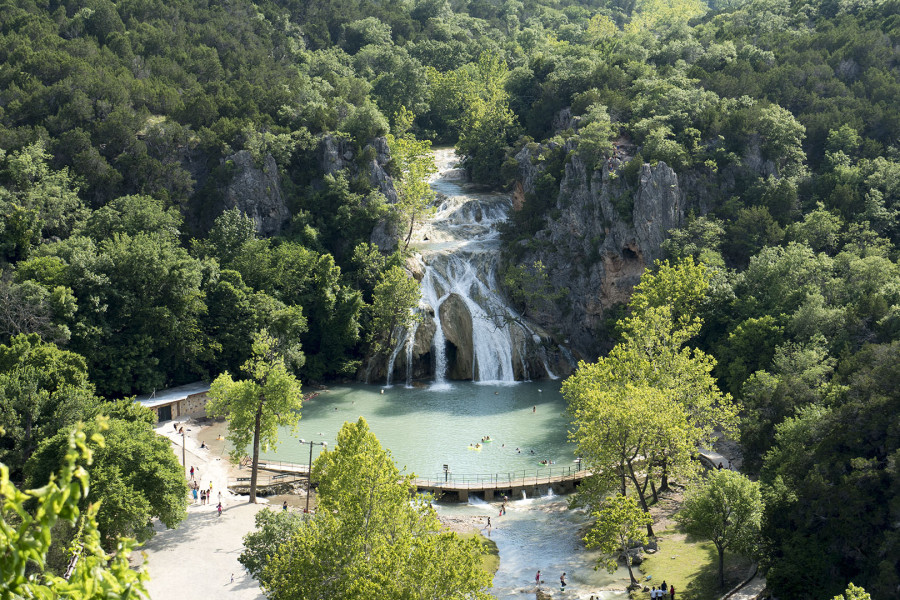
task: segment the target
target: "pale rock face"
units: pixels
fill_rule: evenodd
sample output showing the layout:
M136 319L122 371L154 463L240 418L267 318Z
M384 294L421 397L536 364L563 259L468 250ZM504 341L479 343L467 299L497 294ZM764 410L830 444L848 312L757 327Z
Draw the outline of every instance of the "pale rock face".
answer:
M445 338L450 343L455 354L448 362L450 368L447 374L448 379L471 379L474 371L474 352L472 330L472 316L464 301L456 294L451 294L440 306L440 319Z
M291 214L282 192L277 164L271 155L266 155L261 167L256 165L248 151L242 150L225 159L233 162L235 173L224 191L223 210L237 208L253 220L258 234L267 236L279 233L290 220Z
M534 237L540 242L519 261L526 265L540 259L547 268L551 283L559 289L568 288L569 294L557 303L557 310L547 308L527 316L548 330L566 333L569 346L578 358L593 360L605 349L607 311L617 305L627 302L644 269L662 256L661 244L666 239L668 231L681 225L685 214L685 195L673 170L663 162L642 165L636 186L625 183L621 168L629 158L622 152L604 163L601 170L589 172L581 158L575 155L566 164L554 215ZM534 182L540 174L541 164L533 164L530 150L526 147L516 157L519 164L521 196L534 192Z

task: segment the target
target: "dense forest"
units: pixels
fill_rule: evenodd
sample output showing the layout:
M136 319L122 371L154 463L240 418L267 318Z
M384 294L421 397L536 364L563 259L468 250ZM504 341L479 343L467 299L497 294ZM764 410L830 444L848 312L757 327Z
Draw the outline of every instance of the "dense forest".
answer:
M689 206L681 227L671 230L661 252L673 261L690 257L707 266L711 286L697 309L704 325L693 342L715 359L718 385L742 407L740 433L746 470L761 481L766 508L758 551L772 590L781 597L818 598L836 596L853 580L880 598L894 596L900 582L900 269L900 1L896 0L404 0L268 1L2 0L0 4L0 312L0 458L20 480L51 472L46 462L66 449L57 432L100 411L113 417L124 441L146 416L106 401L240 369L260 329L282 341L290 368L305 382L355 376L414 298L401 283L405 232L419 212L408 166L432 144L456 145L473 180L499 189L516 185L522 155L536 165L538 175L503 233L506 282L524 313L566 312L567 295L529 259L563 208L567 172L579 164L623 186L614 208L628 221L642 165L667 165L677 175ZM137 511L177 522L179 509L164 501ZM596 348L610 348L621 333L611 326Z

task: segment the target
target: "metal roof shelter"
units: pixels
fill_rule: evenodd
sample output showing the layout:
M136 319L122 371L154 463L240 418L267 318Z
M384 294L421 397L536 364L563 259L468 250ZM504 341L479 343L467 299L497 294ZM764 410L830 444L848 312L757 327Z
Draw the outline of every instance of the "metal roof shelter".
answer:
M196 382L158 391L151 394L137 397L136 401L155 412L159 421L163 421L182 416L205 416L205 407L208 393L210 389L210 383Z

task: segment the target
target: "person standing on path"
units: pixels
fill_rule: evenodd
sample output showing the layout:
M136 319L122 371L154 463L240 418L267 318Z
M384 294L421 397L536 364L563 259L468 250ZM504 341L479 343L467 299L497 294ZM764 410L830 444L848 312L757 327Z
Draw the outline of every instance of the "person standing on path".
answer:
M282 510L286 512L288 509L288 505L286 499L283 503Z
M193 465L191 465L190 470L190 479L193 480L194 480L195 469L194 469Z
M223 507L222 506L221 502L219 502L217 506L218 516L221 517Z

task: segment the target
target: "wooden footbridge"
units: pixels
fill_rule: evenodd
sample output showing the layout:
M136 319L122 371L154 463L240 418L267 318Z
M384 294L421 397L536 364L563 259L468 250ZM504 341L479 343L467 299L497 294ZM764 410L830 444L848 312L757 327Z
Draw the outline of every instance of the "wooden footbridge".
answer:
M582 481L591 475L591 471L574 466L550 465L533 469L512 471L490 474L460 475L449 471L426 478L417 477L413 481L418 491L431 493L439 500L467 502L470 495L477 495L489 502L507 495L511 498L521 498L523 493L529 497L544 496L552 489L555 494L565 494L573 492ZM309 474L309 465L288 462L261 460L258 464L260 470L267 473L270 484L289 477L291 482L307 478ZM706 466L713 469L727 461L727 468L732 468L731 461L714 451L701 448L698 452L698 459ZM249 476L238 480L249 482Z
M505 495L514 498L521 498L523 493L529 497L545 495L552 489L555 494L564 494L573 492L578 484L592 473L588 470L569 466L551 465L532 469L489 474L460 475L449 471L426 478L417 477L413 481L418 491L432 493L438 500L467 502L470 495L476 495L488 501L500 498ZM286 462L261 460L258 464L260 470L285 475L308 477L309 469L308 465Z

